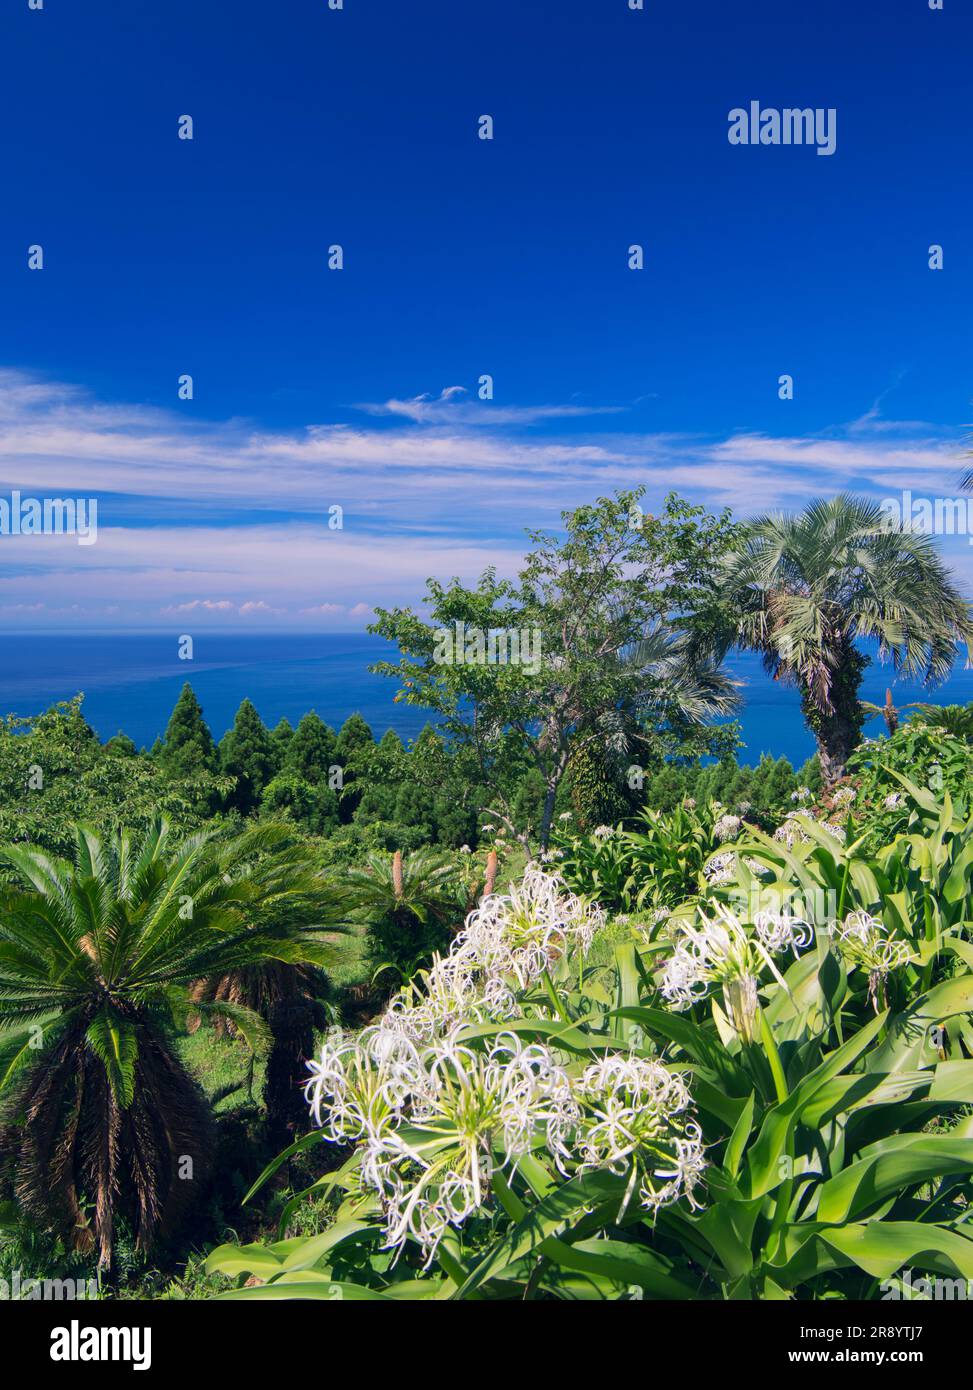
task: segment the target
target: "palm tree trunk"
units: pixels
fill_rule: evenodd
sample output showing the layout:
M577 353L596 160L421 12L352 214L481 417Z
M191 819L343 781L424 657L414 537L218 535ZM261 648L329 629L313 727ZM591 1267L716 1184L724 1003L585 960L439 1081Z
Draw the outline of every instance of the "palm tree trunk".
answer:
M845 775L847 760L859 741L860 729L851 721L837 715L821 722L821 726L815 733L823 782L826 788L832 786Z
M832 676L830 694L830 708L823 710L809 688L802 686L802 707L805 717L816 739L824 786L830 787L844 776L848 759L860 741L864 715L859 696L861 680L869 659L858 651L847 637L842 644L838 663Z
M284 998L268 1010L268 1023L272 1033L273 1041L267 1064L264 1088L268 1134L274 1142L286 1142L309 1127L308 1112L303 1096L303 1085L307 1075L306 1062L314 1050L313 1010L305 1000Z

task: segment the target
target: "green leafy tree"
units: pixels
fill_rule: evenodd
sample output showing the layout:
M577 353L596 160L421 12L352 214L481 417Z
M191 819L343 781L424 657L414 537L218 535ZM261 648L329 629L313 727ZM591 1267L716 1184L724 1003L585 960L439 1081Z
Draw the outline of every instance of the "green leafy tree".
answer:
M294 732L293 727L285 716L280 720L271 733L271 737L274 750L275 764L275 770L279 772L283 768Z
M544 791L536 835L546 847L559 788L574 759L593 745L629 754L634 740L649 750L677 729L729 711L733 693L712 658L713 644L726 634L728 620L715 579L715 562L734 537L730 516L712 517L672 496L660 518L642 515L638 490L565 513L562 537L530 531L531 550L516 582L499 580L493 570L486 571L475 589L428 580L429 623L408 609L380 610L371 629L399 645L400 661L379 663L375 669L401 681L400 697L436 711L449 738L475 755L479 780L490 789L493 810L516 832L510 768L530 765L541 775ZM518 634L517 659L513 659L512 633Z
M138 755L137 746L131 738L120 731L105 743L104 748L106 753L116 756L134 757Z
M274 775L274 750L270 735L250 699L243 699L232 726L219 745L223 774L235 779L235 786L229 797L229 804L246 816L258 806L263 789Z
M171 822L175 834L185 834L201 825L227 784L205 771L183 776L166 771L159 761L125 747L113 748L117 738L103 748L83 718L81 697L31 717L11 716L0 722L0 840L26 841L56 854L71 854L74 844L73 822L84 821L106 834L125 825L137 830L147 828L161 813Z
M859 638L877 638L881 657L891 658L895 669L931 681L943 679L952 667L959 641L968 645L973 635L969 608L928 536L891 528L879 505L845 495L813 503L798 515L773 514L752 522L742 543L721 567L729 602L737 612L737 640L760 653L773 678L795 682L800 691L804 715L817 741L822 774L828 786L841 778L852 750L859 742L864 715L858 692L869 659L858 647Z
M415 792L422 796L424 791L410 775L410 759L398 735L390 728L374 747L367 759L367 766L359 768L359 778L364 788L355 815L356 822L394 819L403 824L416 824L416 817L410 813L403 819L396 809L405 793Z
M272 818L284 815L302 825L315 835L327 835L340 824L340 810L337 795L324 781L316 783L309 782L295 772L285 769L270 781L264 789L261 800L261 813Z

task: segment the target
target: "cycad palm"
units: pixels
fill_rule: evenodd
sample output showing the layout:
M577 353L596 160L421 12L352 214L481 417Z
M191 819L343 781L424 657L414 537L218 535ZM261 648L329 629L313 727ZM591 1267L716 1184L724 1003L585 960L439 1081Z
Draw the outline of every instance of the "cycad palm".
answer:
M193 986L192 1002L216 1014L215 1022L235 1028L233 1012L224 1018L219 1011L229 1005L254 1013L266 1022L271 1038L264 1090L268 1127L274 1141L283 1142L287 1133L308 1120L303 1095L307 1060L313 1051L315 1030L327 1027L327 978L320 969L337 954L324 936L348 931L352 902L346 892L319 877L299 840L286 841L290 833L284 826L276 828L284 842L247 866L255 905L250 915L253 926L273 930L301 943L302 963L268 958L246 968L211 974Z
M459 886L453 868L440 855L428 850L418 850L404 858L399 851L392 855L369 854L363 866L349 869L344 877L349 897L368 927L370 957L373 965L392 966L405 978L430 959L434 952L448 948L449 929L462 915Z
M107 841L88 828L78 828L74 865L21 845L0 849L7 880L0 890L0 1156L24 1209L84 1249L97 1243L101 1264L112 1265L115 1211L129 1215L141 1249L175 1226L202 1185L212 1150L209 1110L204 1096L171 1049L168 1021L188 1004L187 988L193 981L275 960L297 963L308 958L307 945L294 931L294 916L268 899L268 874L252 863L274 844L275 835L263 831L220 842L203 833L172 845L167 825L160 821L137 839L125 831ZM226 1003L220 1007L246 1030L257 1020Z
M725 560L726 597L738 615L740 644L760 652L775 679L793 680L801 690L803 712L817 740L824 779L829 783L839 778L860 736L862 713L858 692L868 658L856 647L857 638L876 638L882 658L890 657L896 669L927 681L943 679L950 669L960 640L968 645L973 635L969 604L958 590L929 537L890 528L879 505L847 496L812 503L799 515L772 514L751 524L739 549Z

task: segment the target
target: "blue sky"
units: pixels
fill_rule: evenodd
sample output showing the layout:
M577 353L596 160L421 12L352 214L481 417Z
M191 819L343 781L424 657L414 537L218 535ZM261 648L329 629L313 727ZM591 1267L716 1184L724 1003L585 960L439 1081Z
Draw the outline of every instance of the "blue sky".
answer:
M131 4L11 0L0 19L4 216L0 224L0 492L98 497L98 544L79 548L70 537L0 537L0 628L181 626L361 628L373 604L418 600L426 575L515 569L524 527L555 524L559 510L620 486L646 483L650 506L672 485L698 500L747 513L846 488L875 494L955 495L972 396L968 69L973 21L959 0L814 1L648 0L640 13L621 1L348 0L335 12L322 0L144 0ZM729 145L729 110L750 104L836 109L837 150ZM958 571L973 576L973 552L965 536L943 541ZM630 244L645 246L646 269L627 269ZM27 270L27 246L44 246L44 270ZM180 374L193 374L194 400L176 399ZM480 115L494 116L494 141L476 138ZM327 270L330 244L343 245L345 269ZM794 376L794 400L777 399L780 374ZM481 374L494 377L494 400L476 399ZM344 530L327 530L329 506L344 507ZM194 140L176 138L182 114L194 117ZM944 247L944 270L927 267L932 243Z

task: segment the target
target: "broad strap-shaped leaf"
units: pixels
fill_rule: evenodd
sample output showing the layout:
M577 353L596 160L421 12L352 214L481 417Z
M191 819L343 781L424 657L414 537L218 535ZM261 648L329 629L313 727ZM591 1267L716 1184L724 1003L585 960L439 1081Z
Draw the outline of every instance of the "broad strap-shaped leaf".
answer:
M759 1197L772 1190L783 1180L780 1170L780 1159L786 1152L791 1133L804 1108L833 1077L839 1075L867 1049L885 1021L886 1015L881 1014L869 1021L862 1029L833 1052L795 1088L787 1100L770 1108L766 1114L756 1141L750 1148L741 1186L749 1197Z
M973 1173L973 1145L966 1139L956 1139L949 1135L913 1135L892 1136L880 1142L818 1188L815 1215L819 1221L840 1223L859 1219L887 1199L936 1178L959 1173Z
M536 1250L554 1259L560 1248L557 1238L594 1209L604 1207L606 1223L610 1211L615 1215L626 1190L626 1179L599 1171L574 1178L554 1189L551 1194L531 1207L518 1203L522 1214L491 1247L488 1253L475 1267L455 1297L464 1298L490 1279L498 1277L516 1261Z
M867 1066L870 1071L891 1072L916 1069L924 1063L934 1063L938 1055L929 1040L929 1030L938 1023L973 1010L973 971L943 982L919 997L906 1009L889 1019L886 1039L869 1057Z

